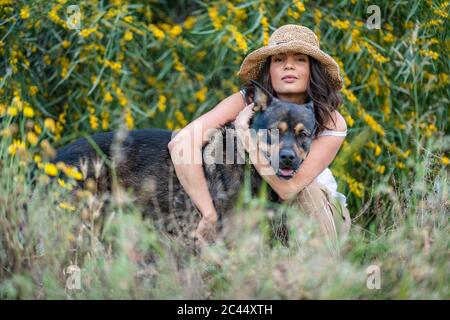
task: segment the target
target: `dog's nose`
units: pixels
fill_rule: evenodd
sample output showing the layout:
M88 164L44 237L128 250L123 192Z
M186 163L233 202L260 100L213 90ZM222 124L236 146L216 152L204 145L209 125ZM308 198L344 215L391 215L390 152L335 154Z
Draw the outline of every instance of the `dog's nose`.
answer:
M289 149L283 149L285 150L281 150L280 155L281 162L284 164L291 164L295 158L295 154L293 150Z

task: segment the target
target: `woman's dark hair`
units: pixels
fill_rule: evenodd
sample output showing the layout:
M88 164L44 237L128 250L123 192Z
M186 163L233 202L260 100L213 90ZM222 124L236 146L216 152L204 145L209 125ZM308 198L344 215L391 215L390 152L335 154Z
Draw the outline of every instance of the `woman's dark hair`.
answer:
M332 112L338 109L343 102L341 94L331 86L331 82L322 64L314 58L309 55L310 67L310 78L307 85L307 102L313 100L317 126L316 135L326 129L330 130L332 129L327 127L324 125L330 121L335 125L335 122L331 115ZM260 71L256 80L275 97L278 97L272 86L270 73L271 55L265 61ZM253 101L254 93L254 87L252 83L248 81L243 85L243 89L247 92L247 105Z

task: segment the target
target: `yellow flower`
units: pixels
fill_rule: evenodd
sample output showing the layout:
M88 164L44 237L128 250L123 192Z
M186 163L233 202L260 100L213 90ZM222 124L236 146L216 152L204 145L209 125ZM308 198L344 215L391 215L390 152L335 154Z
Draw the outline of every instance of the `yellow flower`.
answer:
M131 109L128 109L127 108L125 117L126 125L128 129L129 130L133 129L134 125L134 121L132 115Z
M371 129L378 133L382 136L385 136L385 132L381 125L378 124L374 118L370 115L364 112L364 121L368 124Z
M72 167L67 167L66 165L66 170L64 170L65 175L76 180L82 180L83 178L82 174L76 168Z
M215 29L221 29L222 27L222 23L225 18L226 17L220 16L219 15L218 8L216 7L211 7L213 8L208 8L208 13L211 20Z
M156 77L152 76L150 76L146 78L146 81L149 86L153 86L156 82Z
M113 71L118 72L120 72L122 67L121 63L119 62L114 62L109 60L105 60L104 62L106 66L110 67Z
M44 122L44 127L48 130L53 133L55 132L56 125L54 120L50 118L46 118Z
M133 33L130 31L126 31L123 38L124 38L125 41L131 41L133 38Z
M321 10L317 9L314 12L314 22L316 25L320 24L320 22L323 16L323 12L322 14Z
M352 127L354 124L354 120L351 116L351 115L348 114L344 116L345 119L347 124L348 124L349 127Z
M357 100L356 96L354 95L352 91L345 88L344 88L341 90L343 94L347 97L348 100L352 103L356 102Z
M38 87L36 86L30 86L29 89L29 93L32 97L33 96L38 92Z
M164 95L160 95L159 97L158 106L159 111L164 112L166 108L166 103L167 99Z
M182 28L178 25L174 25L169 31L169 33L168 31L170 37L174 38L180 34L181 34L182 30Z
M296 20L299 20L300 18L300 13L296 11L292 10L293 9L289 7L286 12L287 16L291 17Z
M49 55L45 55L43 61L44 59L44 63L48 65L52 64L51 63L51 60Z
M127 105L128 101L124 95L123 95L119 97L119 104L123 107Z
M342 177L344 181L346 181L351 192L353 193L358 197L363 197L364 193L364 185L361 183L357 181L348 175L347 174L343 176Z
M68 67L70 63L68 59L66 57L62 57L61 60L61 75L63 78L66 77L68 71Z
M196 97L198 101L202 102L206 100L206 94L208 90L206 87L204 87L195 93L195 97Z
M448 18L448 12L441 9L434 9L433 12L434 13L442 17L443 18ZM442 4L441 7L442 9ZM444 2L443 4L445 4Z
M30 118L34 117L34 112L33 108L29 106L25 106L23 110L23 113L25 117Z
M90 124L91 128L95 131L97 130L99 125L99 121L95 114L90 114L89 119Z
M445 22L441 19L433 19L424 24L424 27L427 27L440 25L444 23Z
M358 43L354 42L353 41L351 45L348 50L348 51L352 53L359 53L361 50L361 48Z
M206 51L202 50L196 53L196 57L200 59L200 60L204 58L206 55Z
M20 12L20 17L25 20L26 18L27 20L30 16L30 11L28 6L26 6L22 8Z
M150 30L153 34L157 40L161 40L165 38L164 32L155 25L153 24L152 23L149 27Z
M263 31L263 38L264 36L263 43L264 45L268 45L269 33L269 22L267 17L265 16L264 15L261 19L261 24Z
M351 31L351 35L352 39L357 38L360 34L360 30L356 29L354 29Z
M16 93L15 97L14 97L12 102L12 106L17 108L18 111L22 111L23 109L24 102L23 104L23 102L18 94L19 93Z
M7 109L5 104L0 104L0 117L4 115L5 114Z
M362 162L362 158L360 154L359 153L355 153L357 154L354 154L353 159L357 162Z
M401 169L405 168L405 164L401 162L397 162L396 165L397 167Z
M182 122L184 121L184 114L180 111L176 110L174 114L177 121L181 123Z
M448 157L444 156L442 156L441 161L441 163L445 165L449 165L450 161L450 159Z
M76 167L69 166L67 165L63 162L58 162L56 165L56 169L58 169L64 172L64 173L67 177L72 178L76 180L82 180L83 178L82 174L80 173Z
M57 179L58 184L62 187L65 187L66 185L64 180L60 178Z
M62 47L64 48L68 48L70 45L70 41L66 40L65 39L62 43Z
M378 165L376 168L376 172L381 173L379 174L384 174L385 170L385 166L383 165Z
M303 3L302 2L298 0L294 0L294 4L297 8L299 12L303 12L305 11L305 7Z
M331 21L332 26L342 30L347 30L350 26L350 22L347 20L339 20L339 19L335 21Z
M42 162L42 158L39 154L35 154L33 158L34 162L38 164Z
M62 7L62 5L58 4L57 4L49 11L48 16L50 19L52 21L57 24L60 24L64 21L58 16L58 12Z
M40 134L42 131L42 129L39 124L35 123L34 127L34 131L38 134Z
M80 36L83 36L81 37L86 38L91 34L96 31L96 28L87 28L89 29L84 29L79 32Z
M420 51L419 49L419 54L421 54L423 56L430 57L434 60L437 60L439 57L439 53L435 52L431 50L429 50L421 49Z
M109 112L105 111L102 111L101 114L102 124L102 128L103 130L107 130L109 126L109 122L108 124L109 118Z
M174 124L172 120L171 119L167 120L166 125L166 126L169 130L173 130L174 126Z
M12 144L8 147L8 153L12 155L14 155L18 152L24 152L26 149L25 143L23 141L15 139Z
M185 68L183 64L178 61L176 61L175 65L175 69L180 72L186 71L185 70Z
M248 48L247 43L243 35L238 31L236 26L232 25L231 25L228 27L232 34L236 42L239 49L244 53L248 51Z
M133 20L133 16L127 16L123 18L124 21L128 23L132 23L134 19Z
M56 176L58 174L58 170L54 164L50 163L46 163L44 167L44 170L46 174L52 176Z
M38 141L38 137L37 136L34 132L31 131L27 133L27 139L30 143L32 145L36 145Z
M385 57L377 52L377 50L369 43L365 40L361 40L360 43L367 49L369 53L376 62L381 63L387 62L391 60L389 59L391 58Z
M188 112L193 113L196 109L196 104L194 103L189 103L187 106L187 110Z
M13 107L8 107L7 112L8 115L13 117L16 116L17 116L18 112L17 108Z
M395 39L395 38L392 33L388 32L384 37L384 39L383 37L384 41L390 43L394 41Z
M194 24L198 21L197 20L195 17L191 16L190 16L184 21L183 26L184 28L188 30L192 29Z
M381 147L379 145L375 145L375 151L374 149L375 155L375 156L379 156L381 153Z
M59 202L59 207L62 207L60 208L65 209L69 211L75 211L76 209L76 207L66 202L61 202L60 204Z
M105 102L110 103L113 99L112 95L108 92L104 95L104 98Z

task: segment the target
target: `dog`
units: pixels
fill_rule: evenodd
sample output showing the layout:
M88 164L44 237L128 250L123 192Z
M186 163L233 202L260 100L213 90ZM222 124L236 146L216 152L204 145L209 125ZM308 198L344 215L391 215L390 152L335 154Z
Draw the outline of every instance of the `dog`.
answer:
M82 138L57 150L57 156L51 161L54 163L63 162L67 165L77 167L83 174L84 178L77 187L85 187L87 181L94 181L96 192L100 194L111 194L114 180L123 189L131 191L136 203L142 207L144 216L151 218L157 226L172 235L189 239L201 219L201 215L181 185L175 173L173 161L167 147L174 134L171 130L155 129L132 130L124 133L110 132L94 134L90 139ZM291 179L295 174L308 153L315 130L314 107L312 101L302 105L282 101L271 94L257 82L253 81L254 89L254 114L250 120L249 128L255 132L261 152L266 156L277 175L283 179ZM238 151L239 142L233 122L229 122L210 136L202 151L204 172L209 190L219 217L219 226L223 219L231 214L243 185L245 170L248 163ZM252 194L258 194L263 179L252 165L250 171ZM269 186L268 201L280 202L278 195Z

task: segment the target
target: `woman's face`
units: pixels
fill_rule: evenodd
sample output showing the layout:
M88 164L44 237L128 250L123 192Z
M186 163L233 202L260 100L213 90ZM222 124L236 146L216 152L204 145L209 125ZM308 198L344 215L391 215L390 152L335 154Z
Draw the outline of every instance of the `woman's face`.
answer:
M297 103L306 103L306 92L310 74L310 63L308 55L294 52L278 53L271 57L270 71L272 86L280 99Z

